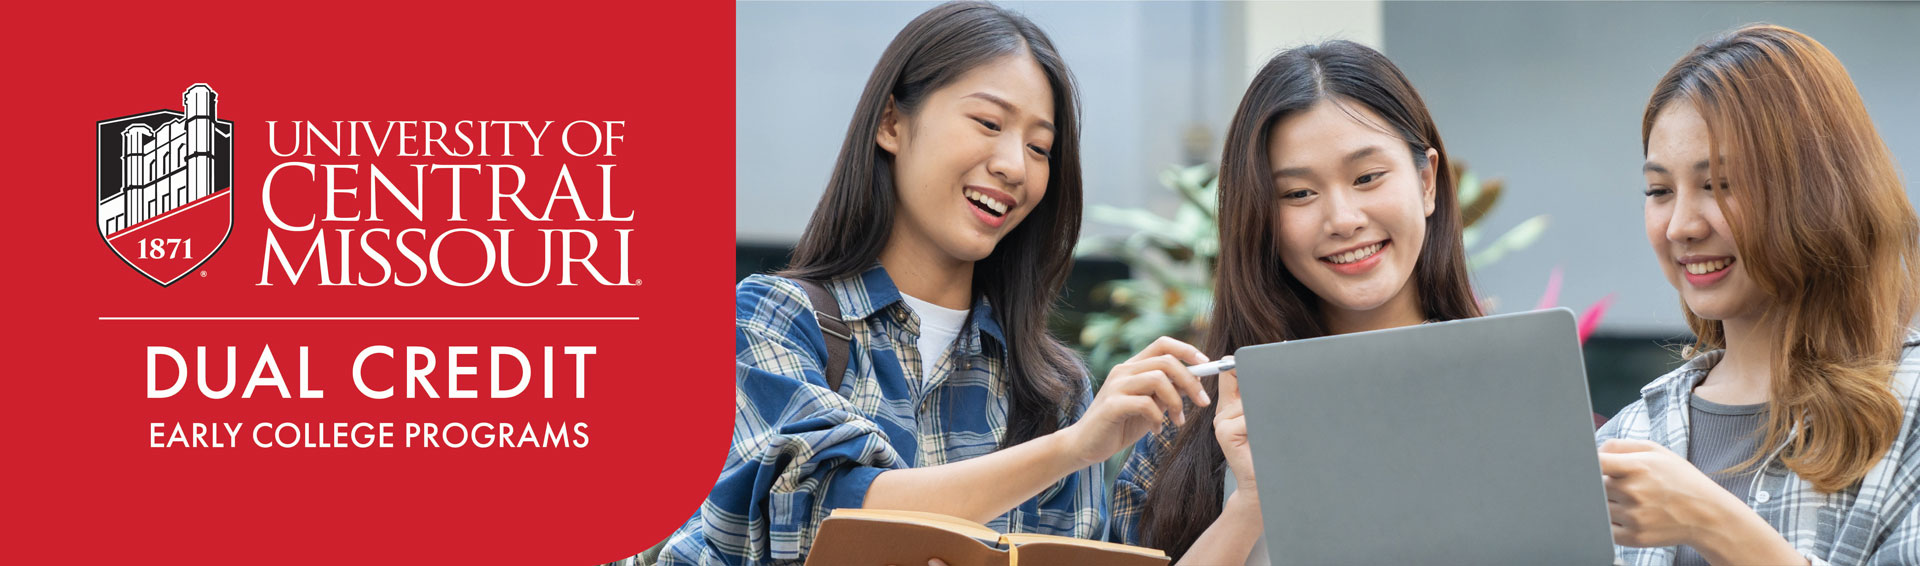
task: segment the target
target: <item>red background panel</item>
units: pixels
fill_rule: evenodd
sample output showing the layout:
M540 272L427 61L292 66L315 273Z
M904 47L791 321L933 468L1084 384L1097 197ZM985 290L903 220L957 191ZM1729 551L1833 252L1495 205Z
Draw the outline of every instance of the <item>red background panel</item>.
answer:
M7 19L4 272L5 374L0 383L0 450L4 450L5 526L0 562L283 563L590 564L627 556L660 539L689 516L717 476L728 442L732 393L728 320L733 251L733 7L727 2L414 6L410 3L230 4L193 2L119 6L55 2L13 6ZM235 122L234 216L228 242L194 273L165 289L127 267L102 241L95 226L95 121L158 109L179 109L182 90L202 81L218 91L218 118ZM495 274L476 286L321 286L311 273L292 285L273 266L272 285L260 285L269 231L296 255L316 236L371 229L425 229L428 240L451 229L513 230L516 275L528 279L541 268L540 229L592 230L601 240L594 265L610 277L619 272L615 229L633 229L627 259L640 286L602 286L575 268L576 285L513 286ZM320 222L316 232L276 231L262 211L262 183L273 166L289 161L360 165L359 188L374 165L410 191L414 164L512 164L527 172L526 202L539 213L561 165L569 167L588 212L600 211L600 164L614 164L613 212L635 217L621 222L486 220L490 179L474 174L464 181L465 222L448 222L449 181L428 176L425 220L411 218L385 193L341 197L342 213L378 201L383 222ZM312 156L278 157L269 151L267 121L294 122L431 120L554 120L542 156L491 157ZM400 422L589 423L585 448L256 448L246 441L253 423ZM238 346L241 387L263 347L270 347L296 396L300 346L309 347L311 383L324 399L282 399L270 388L247 398L205 399L191 383L171 399L146 398L146 347L208 348L208 371L224 382L226 346ZM517 346L539 371L541 347L592 346L585 399L572 398L572 357L556 360L556 399L542 399L538 380L517 398L487 399L487 346ZM373 385L400 384L406 346L433 348L440 399L369 399L356 392L349 374L356 353L373 344L402 350L401 359L374 358L367 369ZM638 317L607 321L114 321L102 316L503 316ZM235 448L150 448L146 432L151 422L250 423ZM626 121L615 157L572 157L557 148L560 129L573 120ZM274 205L284 218L320 213L324 186L290 170L275 182ZM448 346L479 346L478 375L461 378L481 399L444 398ZM453 236L441 254L450 271L470 276L483 267L484 249L471 237ZM352 269L378 280L377 266L356 251ZM416 275L388 244L383 250L404 280Z

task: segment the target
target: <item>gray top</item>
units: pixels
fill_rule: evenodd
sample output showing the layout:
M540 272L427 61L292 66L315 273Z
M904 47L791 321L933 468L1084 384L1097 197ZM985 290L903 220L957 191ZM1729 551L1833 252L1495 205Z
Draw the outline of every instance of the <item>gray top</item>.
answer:
M1752 458L1758 450L1762 439L1761 428L1765 424L1767 404L1724 405L1704 400L1696 395L1690 398L1689 421L1690 448L1687 455L1689 461L1720 485L1744 501L1748 498L1754 476L1751 469L1744 472L1732 468ZM1708 566L1707 561L1690 546L1680 545L1673 561L1674 566Z

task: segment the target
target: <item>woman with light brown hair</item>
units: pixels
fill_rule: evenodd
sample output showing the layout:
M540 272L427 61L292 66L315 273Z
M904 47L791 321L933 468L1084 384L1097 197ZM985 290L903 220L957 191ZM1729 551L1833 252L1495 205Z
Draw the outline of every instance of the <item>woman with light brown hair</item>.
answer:
M1915 417L1920 408L1920 336L1907 328L1920 297L1920 225L1903 189L1898 171L1841 62L1814 39L1779 26L1753 25L1717 37L1688 53L1658 83L1643 116L1646 234L1668 280L1679 291L1688 322L1697 338L1686 364L1641 389L1643 396L1596 433L1615 541L1626 564L1920 564L1920 444Z

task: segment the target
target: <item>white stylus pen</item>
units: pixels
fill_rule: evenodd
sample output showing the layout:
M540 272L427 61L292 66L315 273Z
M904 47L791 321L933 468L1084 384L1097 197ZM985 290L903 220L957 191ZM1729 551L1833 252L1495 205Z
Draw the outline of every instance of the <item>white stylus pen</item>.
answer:
M1234 358L1230 356L1223 358L1223 359L1194 366L1187 367L1190 373L1196 377L1201 377L1217 375L1223 372L1235 369L1236 365Z

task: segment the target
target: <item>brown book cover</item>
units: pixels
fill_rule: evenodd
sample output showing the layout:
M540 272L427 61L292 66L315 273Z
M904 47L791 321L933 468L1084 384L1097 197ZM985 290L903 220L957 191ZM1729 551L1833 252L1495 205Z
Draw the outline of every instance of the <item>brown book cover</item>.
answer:
M1053 566L1166 566L1169 561L1164 553L1155 549L1047 535L1019 534L1002 535L984 525L949 516L932 513L887 510L837 509L823 522L807 560L807 566L879 565L920 566L937 557L953 566L1017 566L1021 564Z

